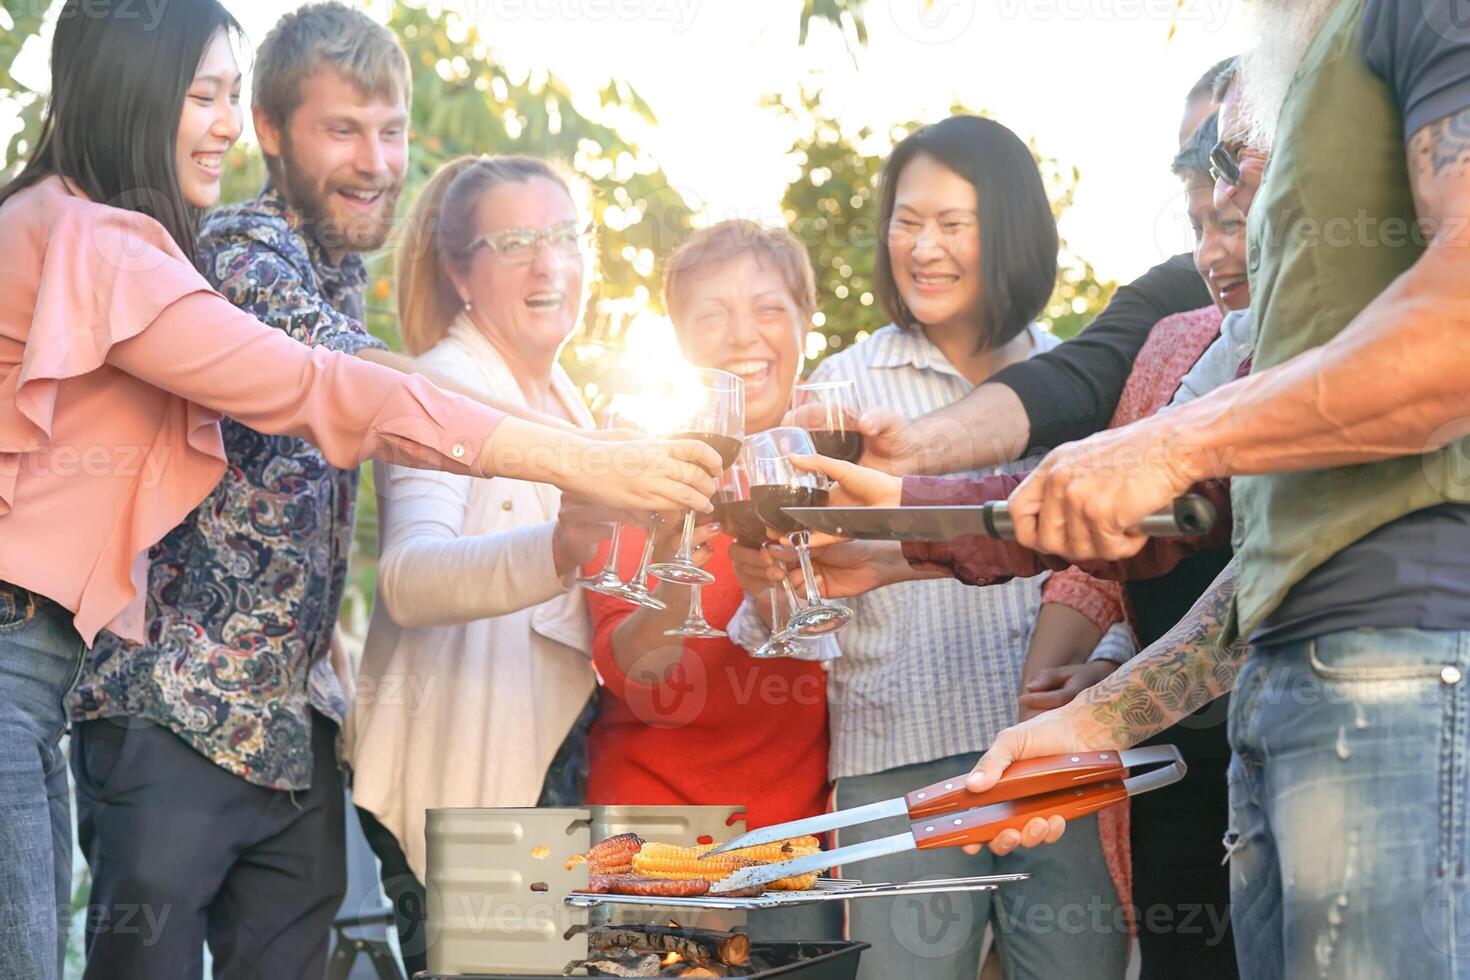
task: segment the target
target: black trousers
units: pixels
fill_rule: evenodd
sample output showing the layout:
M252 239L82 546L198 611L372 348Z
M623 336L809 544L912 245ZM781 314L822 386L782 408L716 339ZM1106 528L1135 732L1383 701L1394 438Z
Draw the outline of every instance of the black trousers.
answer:
M311 789L293 793L258 787L220 768L168 730L132 718L84 722L73 727L71 761L77 789L79 840L94 879L86 915L87 980L196 980L203 975L203 945L210 945L216 978L318 979L323 975L330 929L346 890L345 807L342 777L336 761L336 725L315 714L312 735L314 769Z
M357 806L357 812L366 840L381 864L380 875L385 895L392 906L405 971L410 978L427 970L427 898L425 886L411 870L402 847L392 832L369 811Z
M1226 852L1222 842L1229 820L1227 773L1230 756L1224 721L1229 703L1228 695L1142 744L1175 744L1189 765L1186 777L1166 792L1144 794L1131 800L1131 834L1133 861L1133 900L1138 909L1139 940L1142 957L1141 980L1170 980L1186 974L1193 980L1232 980L1238 976L1233 933L1230 927L1230 897L1228 868L1221 864Z

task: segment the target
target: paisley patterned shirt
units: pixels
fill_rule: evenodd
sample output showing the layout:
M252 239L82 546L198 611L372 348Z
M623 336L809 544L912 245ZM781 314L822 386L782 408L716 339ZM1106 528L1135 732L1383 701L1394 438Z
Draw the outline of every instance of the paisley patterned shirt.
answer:
M70 707L75 720L125 716L166 726L221 767L263 787L294 790L309 789L312 773L311 708L341 723L347 704L330 663L330 639L344 591L357 488L357 471L330 467L313 445L295 438L262 435L227 418L222 423L229 468L211 496L151 551L147 601L148 643L140 646L104 631L90 653ZM361 307L366 275L361 259L351 253L338 265L332 263L279 193L268 187L257 200L213 211L204 221L198 245L200 268L215 287L235 305L302 342L350 353L385 345L365 331Z

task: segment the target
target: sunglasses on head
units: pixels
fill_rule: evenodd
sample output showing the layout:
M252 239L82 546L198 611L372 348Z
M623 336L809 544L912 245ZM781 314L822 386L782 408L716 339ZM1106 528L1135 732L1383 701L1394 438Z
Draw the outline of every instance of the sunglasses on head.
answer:
M1240 166L1231 149L1225 142L1221 141L1215 144L1209 155L1209 166L1211 178L1217 181L1223 180L1232 186L1238 185L1241 178Z

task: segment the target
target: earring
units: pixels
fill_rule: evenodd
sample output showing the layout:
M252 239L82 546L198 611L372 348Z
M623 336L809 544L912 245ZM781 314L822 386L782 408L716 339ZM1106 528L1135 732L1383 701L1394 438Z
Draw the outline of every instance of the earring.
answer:
M465 299L464 304L464 311L468 313L468 312L472 311L472 303L469 299Z

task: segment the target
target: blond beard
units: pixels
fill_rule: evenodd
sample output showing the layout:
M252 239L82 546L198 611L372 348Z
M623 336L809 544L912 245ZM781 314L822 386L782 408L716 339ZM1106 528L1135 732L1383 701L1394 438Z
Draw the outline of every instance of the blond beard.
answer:
M1248 80L1242 93L1244 97L1243 111L1249 128L1249 144L1269 150L1272 145L1287 94L1308 47L1339 0L1257 0L1253 3L1255 35L1259 43L1243 57L1241 75Z

